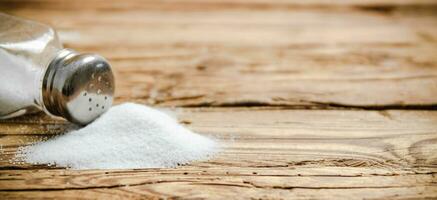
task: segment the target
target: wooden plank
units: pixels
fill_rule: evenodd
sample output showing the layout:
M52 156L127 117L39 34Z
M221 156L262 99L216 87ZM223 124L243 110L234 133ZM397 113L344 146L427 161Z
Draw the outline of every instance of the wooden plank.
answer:
M246 188L242 187L232 190L232 186L216 184L217 185L193 185L181 183L165 184L160 183L142 187L136 186L121 187L117 189L106 189L68 190L40 192L34 191L8 193L10 192L0 192L2 197L14 199L32 199L63 198L74 199L79 196L83 199L108 198L131 199L156 198L157 195L167 198L179 198L184 197L192 199L221 199L225 198L240 199L247 199L243 197L250 196L259 199L281 199L285 198L290 199L327 199L331 198L340 199L362 199L362 197L368 197L374 199L432 199L436 196L431 194L436 192L435 187L397 188L387 188L383 190L370 188L366 189L350 189L346 190L340 189L307 189L297 188L290 190L255 188Z
M217 1L180 1L173 3L131 1L127 3L112 5L102 1L87 3L87 8L78 10L75 3L51 1L31 1L28 5L8 1L0 4L0 9L10 13L35 19L52 25L59 30L61 38L68 47L82 51L99 53L109 58L116 72L117 82L117 102L132 100L165 106L230 106L263 105L301 107L361 107L373 109L406 107L425 109L435 109L437 101L437 43L436 1L337 1L331 6L323 1L312 1L305 3L294 1L273 2L267 1L242 1L221 3ZM358 7L369 4L369 10ZM275 6L255 6L259 4ZM279 9L285 4L285 9Z
M435 110L437 105L437 2L433 0L361 0L335 1L313 0L308 1L286 0L277 1L261 0L213 0L141 1L133 0L108 3L102 0L79 1L29 0L23 1L7 0L0 2L0 11L34 19L51 25L56 28L66 47L85 52L99 53L110 59L116 73L117 85L116 102L133 101L160 106L213 107L218 108L191 108L175 109L180 121L199 133L216 137L224 144L223 151L211 160L170 169L91 170L72 171L60 168L11 162L18 147L53 137L70 128L71 124L39 114L0 122L0 194L2 199L51 198L59 199L80 197L85 199L106 198L233 198L279 199L288 198L311 199L437 199L437 112L425 109ZM300 108L353 108L376 109L381 111L347 110L297 110ZM410 108L417 111L388 110Z
M137 198L143 195L150 197L221 198L241 195L245 198L278 198L282 197L317 198L321 195L325 198L375 198L380 199L393 197L424 198L437 198L436 176L437 168L437 111L408 111L392 110L388 111L314 110L289 110L278 108L180 108L174 110L180 121L197 132L219 138L224 145L223 151L211 160L171 169L95 170L74 171L59 169L47 169L43 166L31 166L24 164L14 164L8 162L19 145L40 140L44 136L54 136L57 132L42 133L46 126L34 126L28 118L16 119L0 123L2 128L26 127L20 131L1 133L0 142L2 146L0 178L0 192L7 197L21 198L30 196L44 198L63 198L81 194L91 198L104 198L112 195L122 198ZM52 121L59 126L63 126L61 122ZM27 168L32 170L15 169L21 167ZM39 121L35 115L33 121ZM23 124L19 120L25 120Z
M153 0L151 1L133 0L125 1L115 1L109 4L104 0L78 0L73 2L66 0L59 0L55 1L51 0L5 0L1 3L11 8L17 8L21 9L25 8L62 9L76 9L80 10L87 9L112 9L116 10L123 9L161 9L170 8L180 10L183 8L208 8L212 9L235 8L266 9L277 8L300 8L302 7L306 9L313 7L324 7L333 8L345 6L350 7L356 6L369 7L383 7L424 6L432 6L437 4L434 0L358 0L332 0L328 1L324 0L309 0L305 1L293 0L281 0L277 1L261 0L182 0L160 1ZM88 7L80 6L87 2Z

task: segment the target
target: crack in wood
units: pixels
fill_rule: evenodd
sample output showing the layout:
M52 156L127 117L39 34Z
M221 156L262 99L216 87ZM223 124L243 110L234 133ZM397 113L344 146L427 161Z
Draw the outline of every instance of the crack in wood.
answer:
M343 187L339 186L325 187L320 187L316 186L312 187L308 186L270 186L258 185L250 181L243 181L244 184L247 184L252 186L253 187L258 188L262 188L281 189L289 190L292 189L367 189L371 188L375 189L394 188L412 188L422 186L437 186L437 184L428 184L409 186L364 186L366 187L358 186L353 186Z
M170 181L150 181L137 183L131 184L118 184L106 186L91 186L81 187L61 188L28 188L24 189L20 188L14 189L0 189L0 192L15 192L19 191L21 192L42 191L56 191L75 190L79 190L100 189L109 189L125 187L129 187L147 185L162 183L179 183L192 182L190 181L185 181L187 180L181 181L172 180Z
M397 104L375 105L354 105L338 103L330 102L322 102L316 101L300 100L300 102L305 102L310 104L308 105L292 105L284 103L277 104L268 102L258 101L240 101L230 102L218 103L214 101L208 102L203 102L192 104L187 104L181 105L178 107L187 108L203 108L207 107L214 108L221 108L256 107L267 107L287 109L295 109L328 110L339 109L362 110L374 111L397 110L437 110L437 104ZM194 97L195 98L201 98L202 94ZM167 100L163 100L160 102L164 102Z

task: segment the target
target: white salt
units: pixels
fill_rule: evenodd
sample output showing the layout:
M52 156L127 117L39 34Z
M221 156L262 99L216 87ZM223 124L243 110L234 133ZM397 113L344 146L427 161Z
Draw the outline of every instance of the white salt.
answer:
M186 164L190 162L207 159L217 151L219 147L217 143L213 140L203 136L194 133L180 125L175 119L160 111L142 105L131 103L125 103L112 108L92 123L81 129L73 131L49 140L20 148L16 158L22 161L34 164L46 164L53 165L75 169L112 169L135 168L151 168L172 167L182 164Z

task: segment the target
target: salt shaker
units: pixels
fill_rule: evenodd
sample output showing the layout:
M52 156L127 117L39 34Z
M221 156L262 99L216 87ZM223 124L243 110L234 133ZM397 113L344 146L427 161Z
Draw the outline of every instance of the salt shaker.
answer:
M114 86L114 78L109 63L101 56L94 54L80 54L72 50L63 48L54 29L44 24L0 13L0 119L10 118L41 110L50 115L64 118L74 123L83 125L88 124L110 108L113 100Z

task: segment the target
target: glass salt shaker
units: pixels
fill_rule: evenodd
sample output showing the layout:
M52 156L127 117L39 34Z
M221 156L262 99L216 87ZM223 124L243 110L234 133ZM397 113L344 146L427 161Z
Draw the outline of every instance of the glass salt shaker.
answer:
M113 100L114 86L114 78L109 63L101 56L94 54L80 54L72 50L63 48L55 31L50 27L40 23L0 13L0 119L10 118L41 110L50 115L64 118L74 123L83 125L88 124L110 108Z

